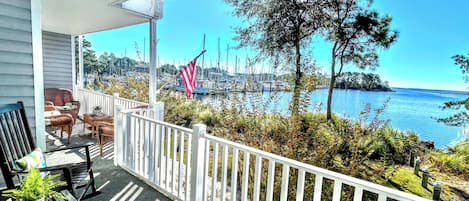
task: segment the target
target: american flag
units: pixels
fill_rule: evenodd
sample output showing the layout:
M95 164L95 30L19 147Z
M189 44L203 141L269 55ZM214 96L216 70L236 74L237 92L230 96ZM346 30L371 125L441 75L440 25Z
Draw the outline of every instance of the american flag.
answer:
M187 64L187 66L180 70L180 73L183 81L186 88L186 93L188 98L191 99L192 99L193 95L193 91L196 87L197 83L196 78L196 65L198 56L192 60L192 61Z

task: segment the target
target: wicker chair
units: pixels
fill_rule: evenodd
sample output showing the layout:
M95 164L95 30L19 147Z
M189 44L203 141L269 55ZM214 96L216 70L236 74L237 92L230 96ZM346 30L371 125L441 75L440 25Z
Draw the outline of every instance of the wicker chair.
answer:
M48 88L44 90L45 100L45 105L61 106L71 105L72 107L71 109L63 110L59 108L60 112L70 114L74 119L76 122L80 108L80 102L73 99L72 91L68 89L60 88Z
M51 115L47 115L45 116L46 124L46 128L50 128L55 130L60 129L60 139L64 138L63 137L63 133L69 134L68 135L67 139L67 143L70 144L73 126L74 124L74 119L71 114L54 114L56 113L61 113L56 110L55 106L50 105L46 105L45 108L45 112L51 112L55 113Z

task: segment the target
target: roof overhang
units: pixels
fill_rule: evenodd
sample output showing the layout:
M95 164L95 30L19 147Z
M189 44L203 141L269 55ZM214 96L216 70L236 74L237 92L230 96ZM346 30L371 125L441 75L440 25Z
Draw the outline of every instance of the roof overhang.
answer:
M59 33L73 35L77 35L113 29L138 24L145 22L152 18L161 18L162 14L161 10L162 6L161 0L74 0L42 0L42 30Z

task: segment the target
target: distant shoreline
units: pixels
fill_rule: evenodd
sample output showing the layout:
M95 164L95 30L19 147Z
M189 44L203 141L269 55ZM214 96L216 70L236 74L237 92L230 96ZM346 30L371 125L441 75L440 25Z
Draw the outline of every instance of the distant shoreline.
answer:
M334 89L349 90L365 91L372 92L394 92L396 91L391 88L376 88L372 89L360 88L346 88L334 87Z
M432 91L437 92L441 91L454 93L459 94L469 95L469 91L450 90L442 89L430 89L420 88L416 88L408 87L410 88L402 87L389 87L392 89L402 89L413 90L417 90Z

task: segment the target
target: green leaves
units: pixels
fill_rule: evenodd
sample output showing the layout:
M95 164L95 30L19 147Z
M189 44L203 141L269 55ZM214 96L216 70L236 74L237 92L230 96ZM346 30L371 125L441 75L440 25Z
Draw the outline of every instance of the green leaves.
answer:
M469 122L469 97L463 100L445 102L443 106L442 107L443 110L448 109L456 110L458 112L448 117L442 118L438 118L437 121L445 124L451 126L466 126ZM459 66L462 71L463 75L468 74L469 74L469 54L468 56L460 55L456 55L451 58L453 59L455 64ZM469 75L467 78L466 76L466 81L469 81Z
M51 198L57 198L64 199L63 195L53 190L55 188L66 185L66 182L60 181L55 181L59 175L49 175L43 178L38 169L32 168L26 177L23 181L19 189L6 190L3 196L8 197L14 198L17 200L32 201L42 199L47 200Z

